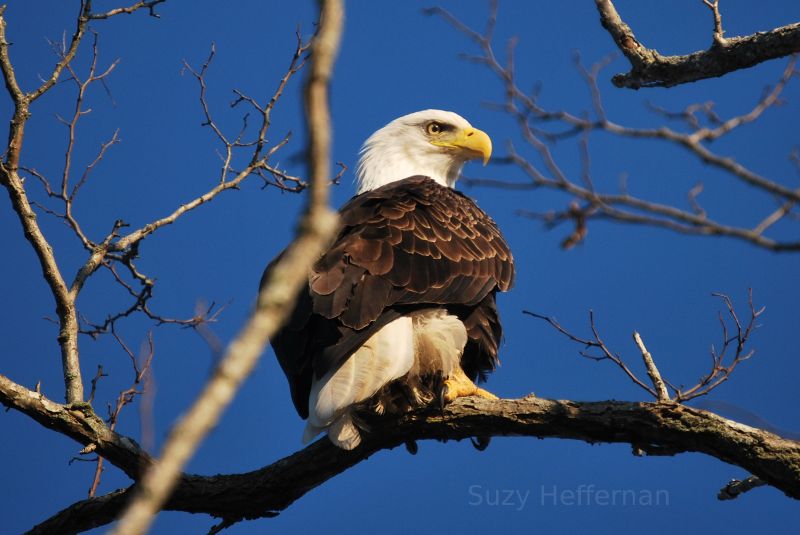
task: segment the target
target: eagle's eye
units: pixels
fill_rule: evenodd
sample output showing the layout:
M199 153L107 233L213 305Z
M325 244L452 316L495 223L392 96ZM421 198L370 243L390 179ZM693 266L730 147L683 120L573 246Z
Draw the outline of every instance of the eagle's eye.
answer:
M426 132L430 135L437 135L444 131L445 127L441 123L435 122L429 122L426 127Z

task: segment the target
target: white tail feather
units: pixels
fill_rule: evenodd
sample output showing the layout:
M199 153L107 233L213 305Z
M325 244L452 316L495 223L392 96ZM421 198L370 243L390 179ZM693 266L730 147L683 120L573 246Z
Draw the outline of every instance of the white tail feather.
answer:
M338 447L347 450L352 450L360 444L361 440L360 433L349 411L345 411L327 427L329 440ZM303 444L308 444L322 432L327 429L323 427L318 427L308 422L305 428L302 439Z
M386 384L406 374L413 365L414 357L413 327L411 317L402 317L389 323L374 335L346 360L340 368L327 374L317 381L313 381L309 401L309 416L304 438L310 440L323 430L329 429L329 435L334 443L346 449L353 449L360 441L358 431L349 415L344 412L354 404L367 400ZM353 447L347 448L347 443Z
M313 382L309 399L309 417L303 436L303 442L307 443L326 430L332 443L343 449L350 450L358 446L361 441L359 429L353 420L351 407L370 398L388 383L406 375L411 384L426 374L440 373L446 378L460 368L460 361L467 338L465 326L456 316L448 314L445 309L425 309L392 321L375 334L357 350L337 369Z

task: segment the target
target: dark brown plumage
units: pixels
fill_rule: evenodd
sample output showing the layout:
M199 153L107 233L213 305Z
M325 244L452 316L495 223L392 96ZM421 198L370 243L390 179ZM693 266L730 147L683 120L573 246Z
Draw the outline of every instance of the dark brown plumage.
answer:
M384 325L413 310L440 306L457 316L466 326L468 337L461 364L467 376L474 380L492 370L498 362L498 347L502 333L495 302L495 292L509 290L515 276L511 252L494 221L466 196L423 176L415 176L394 182L354 197L340 211L342 227L334 243L312 268L308 286L299 293L295 309L287 323L271 341L281 366L288 378L295 406L302 418L308 417L308 400L313 374L318 378L342 364L355 350Z

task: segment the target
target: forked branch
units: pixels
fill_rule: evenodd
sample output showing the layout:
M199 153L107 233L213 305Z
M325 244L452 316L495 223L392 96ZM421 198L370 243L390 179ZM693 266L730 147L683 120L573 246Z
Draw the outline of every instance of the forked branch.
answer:
M709 372L701 377L696 384L688 388L679 387L662 378L653 357L645 346L639 332L633 332L633 339L640 352L651 384L647 384L634 373L619 353L613 352L601 338L595 319L593 311L588 314L592 338L581 337L566 329L553 318L525 310L523 313L545 321L561 334L585 347L578 353L583 357L597 361L610 361L620 368L632 382L647 392L658 402L672 402L681 403L709 393L729 379L735 368L742 362L749 359L755 351L748 346L752 334L758 326L757 321L766 308L757 309L753 303L752 290L748 290L749 319L745 325L741 322L729 297L722 294L711 294L722 299L727 309L728 320L719 312L723 343L718 351L712 344L711 351L711 366ZM728 321L734 324L734 334L729 333ZM586 352L590 347L599 350L600 354ZM667 386L673 391L673 396L668 395ZM734 353L732 358L725 358L732 352Z
M602 26L608 31L616 45L629 61L632 68L628 73L615 75L611 81L618 87L635 89L653 87L669 87L724 75L737 70L749 68L762 62L800 52L800 22L741 37L725 38L718 0L702 0L710 8L713 18L713 44L709 49L686 55L664 56L656 50L648 48L639 41L630 27L620 16L611 0L595 0Z

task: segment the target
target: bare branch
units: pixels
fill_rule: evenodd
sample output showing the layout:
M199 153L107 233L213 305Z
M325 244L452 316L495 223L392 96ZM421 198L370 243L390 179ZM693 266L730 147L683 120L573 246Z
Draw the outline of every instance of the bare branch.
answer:
M761 486L767 485L767 483L755 476L750 476L742 480L733 479L723 488L718 492L718 499L723 501L735 499L744 493Z
M251 157L251 163L231 180L227 178L234 149L256 145L256 143L240 143L241 134L231 142L216 125L206 101L205 75L214 57L214 47L201 69L197 71L186 65L186 69L194 75L200 85L200 101L206 120L205 125L211 127L215 134L225 147L225 161L219 183L208 192L181 206L169 215L122 236L117 232L128 225L121 221L115 222L112 230L100 244L92 242L83 233L71 213L72 202L81 187L85 184L89 174L111 145L118 141L116 132L109 142L103 144L95 160L88 165L81 178L69 194L67 185L75 121L85 113L81 108L83 93L90 83L103 80L113 69L115 62L103 73L97 74L97 43L95 38L90 75L82 82L73 70L72 75L79 87L76 109L72 121L64 121L71 130L60 193L54 192L46 178L34 170L27 170L43 184L49 196L60 199L65 204L65 214L54 214L68 222L91 254L76 275L69 290L70 298L76 299L86 281L101 266L105 266L111 270L117 282L135 299L128 308L109 316L100 324L87 322L88 328L79 331L94 337L108 331L116 321L140 311L159 324L169 323L192 327L214 320L219 311L186 319L167 318L150 310L148 304L153 288L153 280L139 272L132 261L138 256L138 244L159 228L173 223L182 215L213 199L219 194L230 189L237 189L242 181L254 174L260 174L269 168L268 162L275 152L288 142L288 137L256 157ZM298 71L302 63L297 61L309 46L299 41L289 68L277 91L270 100L269 109L275 104L290 77ZM122 263L142 288L136 290L121 277L114 268L113 263ZM259 141L261 148L266 142L266 129L262 128ZM297 192L307 184L299 179ZM256 147L254 154L262 149Z
M6 88L13 102L18 106L24 98L24 94L17 81L14 69L9 54L9 43L6 37L6 28L5 11L7 6L0 6L0 70L2 72Z
M6 189L11 200L12 206L20 221L25 236L37 255L43 275L55 299L60 328L58 339L61 350L63 372L66 390L65 397L69 403L83 402L83 389L77 350L77 318L72 300L55 258L52 248L42 232L36 220L36 215L29 202L23 181L18 173L19 159L23 141L25 124L29 115L28 106L35 97L22 91L17 82L8 52L8 43L6 37L5 6L0 9L0 65L8 91L15 105L15 111L10 125L9 144L5 151L5 161L0 163L0 182ZM71 58L77 48L77 43L83 33L83 28L80 22L67 57ZM54 75L56 79L65 64L60 63Z
M83 38L88 25L91 8L91 0L81 2L81 9L78 17L75 31L72 36L69 43L64 49L49 78L44 81L37 89L32 92L25 95L26 106L41 96L54 86L65 68L70 65L76 54L80 43Z
M130 358L135 372L133 382L129 388L119 393L113 411L109 405L109 415L107 421L110 430L115 431L121 412L125 406L133 402L137 395L144 394L137 388L141 385L146 385L145 378L150 372L151 363L155 354L152 332L148 330L147 339L147 351L143 351L141 367L137 362L137 358L117 334L112 331L114 337ZM97 457L96 466L92 484L89 491L89 498L94 496L99 485L104 467L104 457ZM95 381L93 379L92 384L93 388L92 395L94 394ZM103 372L101 367L98 373Z
M625 363L619 355L612 352L601 338L594 319L594 315L592 311L589 312L590 325L593 335L593 339L584 339L573 334L562 326L553 318L545 316L523 309L523 313L547 322L559 332L567 337L571 340L583 345L587 348L593 347L598 349L602 352L601 356L589 354L584 351L579 352L580 355L591 360L598 361L609 360L619 367L635 384L649 393L654 399L659 399L659 395L654 389L647 385L635 375Z
M723 345L718 353L712 346L710 371L693 386L684 390L663 379L637 331L633 333L634 340L642 355L647 373L653 385L652 388L639 379L624 362L620 355L611 351L602 339L594 320L594 314L590 310L589 317L593 338L587 339L578 336L561 326L555 319L525 310L523 313L545 321L563 335L587 348L597 348L603 353L599 356L580 351L580 355L594 361L611 361L616 365L638 386L645 390L659 402L672 401L679 403L707 394L725 382L740 363L753 356L754 350L747 350L747 345L754 330L759 326L755 322L765 309L756 310L752 297L752 290L748 291L750 318L746 326L742 325L734 309L733 304L729 297L721 294L711 294L723 300L736 330L735 335L729 337L727 325L721 314L719 318L722 329ZM729 364L724 361L728 349L735 344L735 355ZM666 386L670 387L675 393L674 398L670 398Z
M650 353L645 346L639 333L634 331L633 338L642 355L648 375L649 376L657 394L657 401L670 401L670 399L666 386L654 361Z
M144 533L178 482L183 467L204 437L217 422L224 408L229 404L245 377L250 373L271 334L276 331L290 312L297 291L306 279L308 267L328 243L337 227L337 216L327 207L330 170L330 147L331 127L328 106L328 88L333 65L341 37L344 9L341 0L322 1L319 31L312 43L313 57L311 70L306 87L306 105L308 125L311 185L308 204L296 239L275 266L259 294L257 306L242 330L229 346L211 378L193 405L171 432L158 463L145 473L130 504L121 518L114 534L123 535Z
M757 235L761 235L773 225L791 213L792 208L796 205L794 201L789 201L778 207L775 211L768 215L752 229L752 232Z
M724 47L728 45L728 41L724 36L724 31L722 25L722 21L721 14L719 10L719 0L703 0L703 3L712 11L714 22L714 28L713 33L714 45L720 47Z
M215 49L213 45L208 57L199 70L194 69L185 62L185 69L196 78L200 87L200 101L205 119L204 126L209 126L225 148L224 162L219 182L216 186L204 194L184 204L168 215L131 232L108 245L108 252L124 252L160 228L174 223L180 216L211 200L224 191L238 188L241 182L251 175L268 169L268 160L276 151L287 143L288 136L264 154L261 151L265 144L270 111L282 94L287 82L305 64L301 59L310 45L298 41L296 49L287 72L281 80L277 89L266 106L262 107L251 99L258 109L264 110L262 127L255 143L247 144L240 143L237 139L231 142L214 121L206 100L206 85L204 77L215 55ZM227 179L234 148L255 145L255 149L248 165L231 179ZM243 101L250 98L237 93Z
M53 191L48 180L41 176L37 176L43 184L49 197L57 199L63 204L64 210L62 214L55 214L67 224L78 238L86 250L92 252L97 245L85 235L73 213L73 208L76 196L81 187L85 185L92 171L102 159L109 148L118 142L119 129L116 130L110 140L102 144L98 153L94 160L86 166L79 180L70 190L69 186L73 160L73 155L76 143L76 133L79 120L92 111L83 107L88 89L97 82L104 83L106 78L113 72L119 60L112 62L104 72L98 73L97 66L99 57L98 34L93 32L92 50L92 57L88 73L84 80L78 74L69 62L64 67L70 72L70 80L74 82L77 88L73 113L69 121L61 119L68 131L66 148L61 176L61 184L58 191ZM67 52L64 48L65 44L50 43L58 58L63 60ZM23 168L27 173L34 174L33 170ZM54 214L52 210L44 209L49 213Z
M134 440L120 435L109 429L88 404L77 405L62 405L49 399L39 392L29 390L0 374L0 403L23 413L48 428L71 438L84 446L95 445L94 451L107 459L133 479L138 479L142 468L152 463L152 459Z
M90 13L89 18L93 20L99 20L106 19L121 14L131 14L141 9L146 9L149 11L149 15L155 18L161 18L155 11L155 7L159 4L166 2L166 0L141 0L127 7L116 8L103 13Z
M675 120L680 120L684 122L693 130L699 130L701 127L701 120L697 115L701 112L703 118L712 125L720 125L722 121L714 110L715 103L712 101L708 101L701 103L695 103L688 106L682 111L675 112L667 110L646 100L645 106L651 111L668 119Z
M754 330L758 327L757 321L766 309L763 307L757 310L753 302L752 288L748 292L748 305L750 316L748 323L743 326L734 308L732 300L726 295L714 293L713 296L718 297L724 301L730 319L734 325L736 331L734 336L729 336L727 325L721 313L719 317L722 331L722 345L718 353L712 345L711 354L711 366L709 372L705 375L692 387L683 391L673 387L675 391L675 401L680 402L706 395L726 381L727 381L734 370L740 363L748 359L754 354L754 350L747 350L747 345ZM734 356L729 364L725 364L725 358L729 348L735 344Z
M91 388L90 395L87 402L90 406L94 401L95 396L96 392L96 388L99 381L102 377L107 377L108 375L104 373L102 365L98 365L98 369L95 376L91 381Z
M776 84L756 105L751 111L743 115L734 117L721 123L718 127L713 129L701 128L697 128L695 132L689 138L691 142L695 142L705 140L714 140L728 133L739 126L753 122L761 116L765 110L775 105L788 82L797 74L796 68L797 56L793 55L787 65L781 77Z
M714 77L719 77L736 70L748 68L765 61L800 52L800 23L795 23L743 37L724 38L716 0L712 3L704 0L712 9L715 20L714 43L710 49L681 56L663 56L656 50L645 47L635 36L633 31L621 18L611 0L595 0L602 26L608 31L617 46L630 62L633 69L628 73L615 75L611 81L618 87L635 89L653 87L668 87Z
M212 129L214 133L222 143L229 147L231 144L216 124L212 117L206 96L207 90L207 86L205 81L205 77L212 62L216 54L216 45L212 43L208 57L201 66L199 71L192 68L188 62L184 59L184 70L189 71L197 81L200 87L199 98L205 119L203 126L207 126Z
M524 92L516 85L512 53L505 64L498 62L490 36L472 30L443 8L432 8L424 12L438 15L480 47L481 55L469 58L486 66L503 82L506 98L498 107L516 120L522 138L544 162L544 169L539 169L510 145L508 157L494 159L493 162L512 162L527 175L531 183L507 182L490 179L471 179L469 183L514 189L530 189L542 187L561 191L571 196L567 209L543 214L522 211L523 215L543 220L549 227L561 221L573 221L576 230L563 241L563 247L571 247L586 237L588 220L604 218L622 222L659 227L686 234L733 237L773 251L800 251L800 241L782 241L763 235L775 222L790 214L792 206L800 202L800 188L789 187L748 169L733 158L717 154L708 147L709 143L760 117L765 111L778 103L780 94L791 79L797 75L794 57L787 65L781 78L772 90L766 93L748 113L723 121L714 113L712 104L695 105L680 113L671 113L650 104L651 109L668 117L684 119L694 130L684 133L664 126L656 128L629 127L612 121L604 110L597 85L598 72L608 60L603 60L589 69L584 68L576 54L576 63L591 92L595 118L562 110L548 110L537 104L537 94ZM690 210L632 196L625 189L620 193L608 193L598 190L591 178L591 161L588 155L588 135L596 130L631 139L655 139L681 147L694 157L765 193L778 198L783 208L764 216L762 222L753 228L728 224L714 219L696 203L696 188L689 193ZM580 135L581 170L580 179L571 179L555 159L549 145L559 140ZM703 128L696 116L696 112L703 112L712 126ZM554 125L563 125L565 129L554 131ZM492 11L489 20L497 15Z
M60 328L58 338L61 353L63 373L66 391L65 396L68 403L79 403L83 401L83 388L79 362L77 339L78 324L73 295L67 287L57 263L53 249L43 234L37 221L36 215L28 199L23 182L16 170L12 170L8 167L3 167L0 171L0 182L6 189L10 197L13 209L20 221L26 238L34 250L39 261L43 276L51 291L56 303L56 309Z

